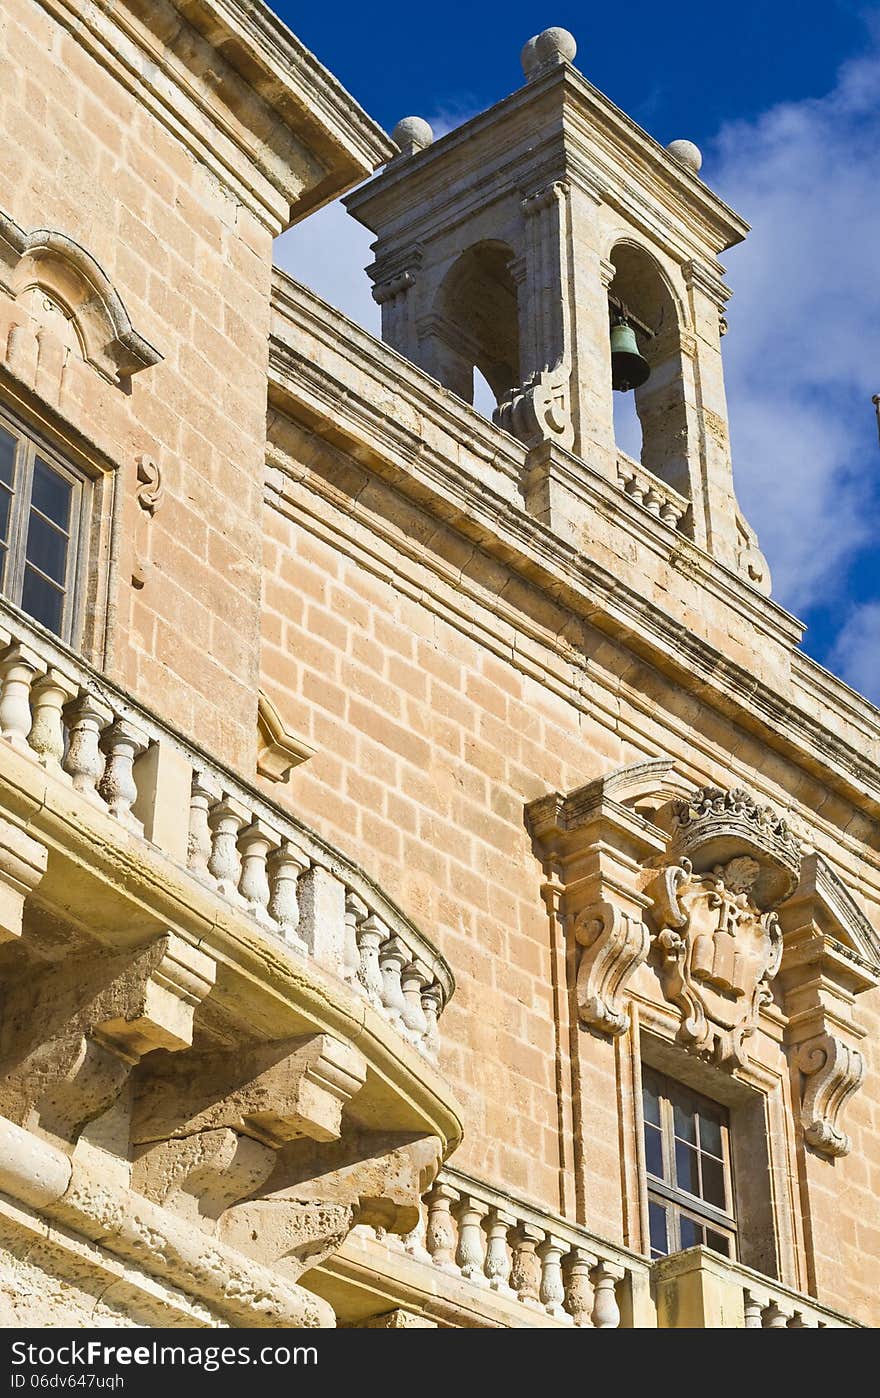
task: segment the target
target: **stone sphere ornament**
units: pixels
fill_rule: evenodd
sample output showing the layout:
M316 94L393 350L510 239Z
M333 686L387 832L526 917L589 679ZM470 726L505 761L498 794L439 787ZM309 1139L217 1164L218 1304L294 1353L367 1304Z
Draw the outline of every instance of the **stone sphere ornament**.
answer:
M702 154L698 146L689 140L679 139L669 143L666 148L669 154L680 164L694 174L699 174L702 164Z
M564 28L552 27L529 39L522 49L520 58L524 74L530 80L539 68L555 65L565 62L573 63L577 50L577 44L572 34Z
M408 116L399 121L391 133L391 139L399 148L402 154L412 154L431 145L434 140L434 132L429 123L420 117Z

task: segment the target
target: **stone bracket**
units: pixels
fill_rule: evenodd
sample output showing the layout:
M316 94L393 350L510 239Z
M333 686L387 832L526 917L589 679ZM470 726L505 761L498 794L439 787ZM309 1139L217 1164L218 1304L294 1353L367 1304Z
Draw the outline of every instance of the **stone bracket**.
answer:
M21 937L25 901L38 885L46 870L48 855L47 849L16 826L0 817L0 943Z
M56 962L41 975L28 974L8 983L0 1060L0 1112L24 1127L37 1126L73 1143L86 1123L103 1114L115 1102L136 1062L157 1047L176 1052L192 1043L194 1009L214 985L215 966L213 960L170 931L136 952L112 956L91 954Z
M802 1075L801 1104L801 1121L806 1141L822 1154L838 1157L848 1154L851 1148L850 1137L841 1129L840 1122L845 1105L861 1084L865 1069L864 1059L860 1051L839 1037L826 1032L800 1043L792 1055L793 1064Z
M581 1021L607 1034L616 1036L629 1028L630 1017L625 1005L626 985L636 967L646 959L649 948L649 933L641 917L621 910L609 901L602 901L585 908L574 918L574 936L582 949L579 961L576 988L578 1011Z
M285 1040L227 1052L190 1054L181 1060L168 1060L156 1065L140 1080L133 1112L132 1140L137 1144L187 1137L218 1128L229 1128L275 1149L302 1136L318 1141L333 1141L341 1134L343 1111L366 1080L366 1062L361 1054L351 1046L325 1033L306 1038Z

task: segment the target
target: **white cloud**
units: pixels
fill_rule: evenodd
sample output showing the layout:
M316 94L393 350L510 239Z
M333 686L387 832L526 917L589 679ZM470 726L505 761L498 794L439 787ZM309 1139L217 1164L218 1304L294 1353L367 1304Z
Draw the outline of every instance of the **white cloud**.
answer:
M859 606L850 614L837 639L830 657L832 667L844 676L849 684L876 703L880 703L880 602L874 601Z
M872 515L876 521L877 433L870 395L880 390L880 278L877 274L880 231L880 52L844 66L832 91L823 98L779 105L751 123L737 122L722 129L706 170L709 183L750 220L754 229L744 245L724 256L735 292L730 309L731 332L725 342L725 360L738 494L770 560L777 599L798 612L836 598L848 563L868 539Z

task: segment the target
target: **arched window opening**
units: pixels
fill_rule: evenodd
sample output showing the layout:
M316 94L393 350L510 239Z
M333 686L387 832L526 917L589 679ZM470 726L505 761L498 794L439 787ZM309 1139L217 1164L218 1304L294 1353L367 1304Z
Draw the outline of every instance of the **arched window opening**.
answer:
M439 289L428 329L427 359L435 376L446 387L491 416L492 409L520 381L517 289L510 267L514 254L508 245L493 240L474 245L456 260ZM475 370L492 396L491 404L484 386L477 405L475 398Z
M631 352L646 362L647 376L638 386L629 387L623 374L624 389L614 393L615 438L620 449L688 499L690 495L686 408L677 307L657 264L646 250L628 243L619 244L610 255L616 271L609 288L609 324L613 347ZM636 384L640 376L637 360L631 361L631 381ZM611 329L623 320L632 333L625 336ZM639 435L636 431L633 415L638 419Z

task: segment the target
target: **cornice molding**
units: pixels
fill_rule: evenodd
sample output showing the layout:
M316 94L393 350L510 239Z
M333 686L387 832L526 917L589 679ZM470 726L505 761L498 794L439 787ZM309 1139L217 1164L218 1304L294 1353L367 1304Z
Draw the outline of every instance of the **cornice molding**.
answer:
M540 110L547 120L559 119L548 136L538 134L539 149L548 150L565 142L571 146L572 174L580 179L583 167L576 140L581 134L588 136L594 157L590 165L592 181L610 205L631 197L636 183L644 188L634 202L649 198L652 229L693 248L718 252L743 240L749 226L696 176L679 164L665 149L569 65L559 65L439 139L406 162L404 168L390 167L346 200L346 206L357 219L372 228L370 205L380 208L386 194L396 196L399 180L405 179L414 219L419 217L421 186L428 180L436 200L438 160L461 160L461 148L467 146L479 160L481 139L489 129L496 135L500 124L526 120ZM512 141L509 182L516 185L512 170L517 167L522 182L522 153ZM444 205L453 223L460 195L450 193ZM569 174L567 158L557 171L557 179ZM529 160L535 160L535 147L530 147Z
M720 711L846 796L857 808L871 815L880 814L880 771L865 750L830 730L823 713L834 705L838 683L854 725L871 732L880 749L880 713L844 686L794 649L801 629L794 619L662 522L635 506L622 492L559 447L548 448L555 462L590 493L601 516L638 533L641 545L665 551L668 559L737 610L746 609L756 624L790 652L799 677L784 686L765 683L598 565L522 509L519 488L525 452L515 441L424 374L282 274L275 273L274 308L280 319L270 346L270 398L277 407L313 427L333 422L333 440L343 448L346 437L369 469L392 476L396 488L447 517L454 508L457 528L565 605L692 690L696 689ZM353 365L352 383L341 383L281 339L284 321L303 324ZM450 451L444 454L426 445L424 433L391 420L387 403L415 405L451 434ZM812 713L797 700L814 668L820 679L825 702ZM357 373L382 385L382 414L352 387ZM475 478L461 462L465 437L475 457L490 463L491 478Z
M274 234L367 176L393 152L393 145L344 90L260 0L127 0L117 5L82 5L76 0L38 0L71 36L245 204ZM190 53L199 35L216 54L207 75L174 54L171 43L180 36L182 54ZM288 146L266 137L272 126L287 130ZM257 103L247 110L246 93Z

